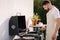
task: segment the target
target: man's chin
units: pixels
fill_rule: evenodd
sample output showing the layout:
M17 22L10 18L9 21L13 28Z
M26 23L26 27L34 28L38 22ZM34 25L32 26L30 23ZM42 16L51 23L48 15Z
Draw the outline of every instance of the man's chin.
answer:
M46 11L48 11L47 9Z
M46 8L46 11L49 11L49 9L47 10Z

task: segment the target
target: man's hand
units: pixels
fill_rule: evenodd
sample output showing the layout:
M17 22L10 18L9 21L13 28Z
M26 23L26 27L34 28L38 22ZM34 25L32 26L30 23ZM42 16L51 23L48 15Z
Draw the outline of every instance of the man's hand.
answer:
M46 27L43 27L39 30L44 30L42 31L46 30Z
M55 33L52 35L52 40L56 40L57 37Z

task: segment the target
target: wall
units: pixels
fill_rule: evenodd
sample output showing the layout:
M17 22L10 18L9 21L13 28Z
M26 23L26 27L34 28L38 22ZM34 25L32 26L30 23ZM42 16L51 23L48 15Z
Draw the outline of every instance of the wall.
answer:
M26 16L26 22L28 19L32 17L33 14L33 0L0 0L0 40L9 40L9 34L8 31L10 30L8 28L9 28L8 23L9 23L9 19L12 16L16 15L17 12L20 12L21 13L21 15L25 15ZM26 23L27 23L27 22Z

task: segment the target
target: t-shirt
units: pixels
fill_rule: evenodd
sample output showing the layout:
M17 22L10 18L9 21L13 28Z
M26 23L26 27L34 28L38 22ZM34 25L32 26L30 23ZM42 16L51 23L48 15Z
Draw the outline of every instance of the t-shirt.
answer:
M55 20L56 18L60 18L60 14L58 9L54 6L53 6L51 10L49 10L46 16L47 16L47 30L46 34L47 32L46 36L46 40L51 40L52 36L54 30L56 25Z

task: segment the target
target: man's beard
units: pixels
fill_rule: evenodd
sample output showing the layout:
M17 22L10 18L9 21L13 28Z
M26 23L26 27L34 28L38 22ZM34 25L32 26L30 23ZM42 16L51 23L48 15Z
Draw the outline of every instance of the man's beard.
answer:
M51 10L49 9L49 7L47 11Z
M46 11L48 12L50 10L49 7Z

